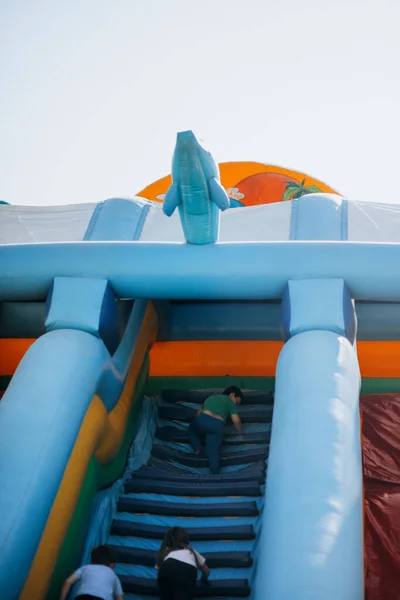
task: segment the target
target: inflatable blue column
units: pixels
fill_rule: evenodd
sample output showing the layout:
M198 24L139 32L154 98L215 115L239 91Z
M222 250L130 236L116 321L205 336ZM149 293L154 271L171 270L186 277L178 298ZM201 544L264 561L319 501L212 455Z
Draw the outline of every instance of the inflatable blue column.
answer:
M0 405L0 450L8 457L0 463L0 481L8 483L0 486L0 597L11 599L18 598L30 569L83 420L93 397L98 391L103 373L110 369L110 353L117 346L114 333L118 317L115 298L105 279L94 280L82 278L55 278L48 300L48 312L46 320L47 333L39 338L25 354Z
M281 600L360 600L364 599L362 471L359 408L360 373L354 343L356 324L353 302L343 280L290 280L282 303L284 332L287 341L279 357L276 375L275 401L263 527L260 543L255 595L256 599Z

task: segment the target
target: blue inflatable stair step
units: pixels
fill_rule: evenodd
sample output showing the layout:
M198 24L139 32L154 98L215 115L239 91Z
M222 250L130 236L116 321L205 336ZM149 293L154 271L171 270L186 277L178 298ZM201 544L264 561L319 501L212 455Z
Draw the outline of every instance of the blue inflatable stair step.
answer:
M205 497L240 496L261 496L261 487L259 482L252 483L247 481L235 483L227 483L223 482L209 483L176 482L171 482L167 484L163 481L152 481L149 479L137 479L135 478L125 483L125 493L150 493L163 494L167 493L171 495L182 496Z
M158 444L154 444L152 450L152 456L163 459L178 462L183 465L201 468L204 467L208 467L208 458L205 456L197 456L191 453L186 453ZM268 448L263 449L251 450L227 454L221 457L221 467L227 466L238 465L259 461L268 457Z
M268 444L270 441L270 432L265 432L245 433L242 435L226 435L223 440L223 444L228 445L259 444ZM171 426L166 426L162 427L158 427L155 434L157 439L164 441L169 441L185 443L189 443L189 437L186 429L181 429Z
M232 526L216 528L212 527L192 528L187 528L191 541L202 540L210 541L217 540L250 540L255 538L255 533L252 525L240 525L236 526ZM165 526L159 526L137 523L130 521L116 519L112 522L111 529L111 534L114 535L137 537L163 540L166 530Z
M170 406L166 405L161 405L159 408L159 417L164 420L189 422L192 421L195 416L196 412L193 408L171 404ZM271 410L267 407L260 406L252 407L242 406L244 407L239 407L238 413L243 423L252 423L271 422Z
M248 568L252 566L253 560L250 552L240 551L234 551L232 552L212 552L203 554L206 560L207 565L211 568ZM111 546L116 554L117 562L121 563L138 565L154 567L157 555L156 551L124 546Z
M260 462L252 465L242 470L229 473L221 473L217 475L199 474L193 474L185 472L179 469L169 471L151 467L142 467L133 475L129 481L136 478L144 479L159 480L167 483L168 482L201 483L237 483L247 481L265 483L265 462ZM167 462L166 465L171 466Z
M195 415L194 407L178 404L184 401L198 406L211 392L189 392L172 390L163 394L163 402L158 407L159 425L156 432L150 460L124 483L125 494L118 499L118 516L112 523L110 532L113 537L110 541L115 550L121 574L120 578L125 594L137 600L144 600L148 597L158 600L159 594L154 566L158 549L167 529L167 524L182 518L194 547L198 543L210 569L228 569L228 573L218 570L207 584L197 582L195 598L222 598L232 600L250 595L250 582L253 577L253 561L255 530L252 524L232 525L236 522L257 522L266 476L266 460L269 451L270 427L272 412L273 396L264 392L246 393L245 404L239 410L242 422L258 424L248 428L260 431L245 432L240 438L232 434L233 429L231 425L223 441L222 465L238 469L213 476L208 469L208 457L196 455L184 447L181 451L164 442L188 443L187 430L175 421L190 421ZM224 552L215 552L219 546ZM153 521L165 525L152 525ZM201 520L193 523L192 518ZM228 579L231 568L233 575ZM202 522L209 526L201 527ZM211 527L210 522L218 524Z
M197 582L196 587L195 597L201 598L208 597L246 597L250 595L250 587L247 579L231 579L227 580L212 580L206 583ZM125 576L119 575L124 593L129 593L147 596L152 596L159 597L159 593L156 579L141 578L137 577Z
M164 390L161 395L163 400L173 403L182 402L187 402L199 404L203 404L208 397L213 394L221 394L223 390L210 390L194 391L176 390L170 389L172 390ZM244 397L241 405L273 405L274 400L274 396L273 392L255 391L244 392Z
M195 517L228 517L251 516L257 516L259 512L256 501L238 502L230 502L214 504L206 503L207 504L175 503L162 501L144 500L123 496L118 500L118 511L140 514L149 514L171 516L184 517L188 516Z

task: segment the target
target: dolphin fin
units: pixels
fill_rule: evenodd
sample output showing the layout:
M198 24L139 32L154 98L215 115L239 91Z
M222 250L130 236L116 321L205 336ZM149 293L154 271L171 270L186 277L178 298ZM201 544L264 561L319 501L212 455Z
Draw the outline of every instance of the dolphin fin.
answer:
M177 182L173 182L166 194L164 199L163 206L163 211L166 216L170 217L174 212L177 207L181 202L181 198Z
M230 203L227 195L225 190L222 185L218 182L216 178L210 178L208 181L208 187L211 201L213 202L223 211L230 208Z

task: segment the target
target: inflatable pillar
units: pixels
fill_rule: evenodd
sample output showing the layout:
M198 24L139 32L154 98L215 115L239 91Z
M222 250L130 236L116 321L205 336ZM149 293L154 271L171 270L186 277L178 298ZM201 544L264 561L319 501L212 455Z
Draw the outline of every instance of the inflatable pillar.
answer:
M1 598L39 598L42 589L47 589L51 575L51 570L41 573L38 565L45 555L41 546L43 531L47 525L82 424L95 395L100 394L104 406L100 406L97 416L98 420L90 435L99 436L105 423L106 411L113 408L126 380L133 345L140 329L148 301L137 301L137 312L131 315L127 326L128 338L119 346L112 364L110 355L118 345L119 337L116 333L123 325L114 294L105 279L55 277L47 302L46 332L29 349L20 364L0 404L0 451L8 458L0 463L0 481L8 483L0 487L0 582ZM57 521L54 530L50 529L53 554L58 555L68 524ZM71 495L77 494L76 488L72 488ZM82 454L84 460L89 460L90 456ZM101 394L100 390L107 388L107 393ZM78 485L78 479L68 485ZM40 586L36 581L39 572ZM53 558L47 564L54 564Z
M56 277L54 281L47 300L47 315L45 324L47 332L59 329L68 329L81 330L96 336L102 340L111 354L116 350L120 338L122 323L115 296L106 279L100 279Z
M364 596L363 563L363 536L362 473L359 406L360 372L353 344L356 326L353 302L343 280L321 280L289 281L282 305L284 334L287 341L279 357L276 375L275 402L266 494L266 503L259 555L264 560L257 570L255 596L277 600L362 600Z
M46 525L84 418L93 397L97 391L101 375L107 369L109 356L101 340L87 332L70 330L52 331L41 336L29 349L22 360L0 404L0 453L4 458L0 465L0 531L0 595L2 599L16 600L21 597L23 587L32 567ZM54 538L51 552L58 553L59 547ZM50 578L51 572L41 573L43 579ZM27 593L26 598L33 599L33 595Z

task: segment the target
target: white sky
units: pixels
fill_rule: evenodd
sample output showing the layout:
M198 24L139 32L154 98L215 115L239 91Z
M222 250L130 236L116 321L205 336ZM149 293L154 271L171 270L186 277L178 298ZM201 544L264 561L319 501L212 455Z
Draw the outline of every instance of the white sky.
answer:
M257 160L300 170L324 181L351 199L400 202L398 180L400 125L400 0L64 0L0 0L0 198L15 204L55 204L97 201L113 196L132 196L146 185L168 173L177 131L191 128L218 160Z

